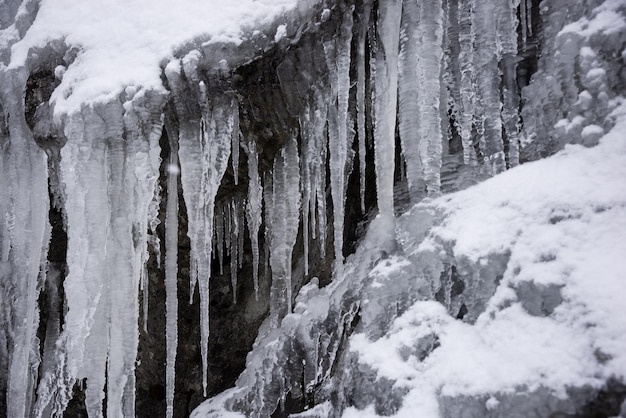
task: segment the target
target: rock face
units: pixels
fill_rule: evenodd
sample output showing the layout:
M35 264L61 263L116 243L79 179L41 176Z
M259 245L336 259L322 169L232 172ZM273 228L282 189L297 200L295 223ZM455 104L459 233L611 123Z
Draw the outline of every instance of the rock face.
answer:
M49 98L81 51L58 40L30 52L25 67L0 67L0 212L5 220L0 228L0 410L11 416L100 416L188 416L207 397L224 393L196 410L195 416L220 415L227 409L249 416L338 416L355 408L388 415L401 411L410 390L361 359L350 336L365 333L371 340L383 339L416 302L437 301L454 320L473 325L485 312L511 265L511 252L493 252L479 262L455 251L455 242L441 238L436 249L413 251L446 219L432 199L463 189L520 164L554 154L569 143L593 146L615 126L623 93L626 38L623 3L614 1L560 2L556 0L510 2L473 0L309 2L273 23L254 32L240 44L189 42L160 67L163 89L145 90L130 86L106 102L85 104L75 113L57 115ZM540 416L589 416L618 413L624 394L623 382L617 377L603 386L571 387L565 399L541 388L522 388L490 402L491 394L437 396L442 416L497 416L532 405ZM513 288L524 310L534 317L550 317L564 301L561 284L521 281ZM10 63L10 45L23 37L36 15L35 4L10 2L0 16L0 30L15 24L0 46L0 61ZM426 360L441 344L437 332L426 334L400 357ZM394 266L392 287L385 265Z

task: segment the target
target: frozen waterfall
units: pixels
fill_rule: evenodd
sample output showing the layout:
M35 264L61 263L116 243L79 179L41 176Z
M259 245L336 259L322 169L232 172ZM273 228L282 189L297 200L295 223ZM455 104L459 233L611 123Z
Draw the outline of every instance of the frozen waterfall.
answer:
M561 149L568 141L592 146L612 127L622 74L606 57L624 61L622 29L593 32L605 19L624 20L624 6L618 1L589 1L590 7L572 6L571 17L559 13L560 0L533 1L485 0L286 1L259 3L259 14L224 15L222 19L241 19L241 28L195 29L169 49L150 47L119 51L143 62L143 52L155 53L152 64L134 80L119 79L119 86L100 85L80 68L103 46L89 36L55 24L46 38L38 20L54 18L47 6L37 13L31 1L9 1L12 11L0 19L0 389L0 404L9 416L61 416L77 392L84 393L84 408L89 416L138 416L138 368L158 364L163 370L163 400L167 417L175 416L179 379L194 379L197 403L226 384L211 371L222 368L212 356L227 349L228 339L210 328L231 313L244 324L237 330L253 347L238 382L240 391L223 406L251 416L268 416L293 396L305 399L318 412L329 406L331 374L340 380L351 378L335 369L361 311L358 277L365 277L376 262L397 250L396 215L410 204L427 202ZM62 269L49 256L56 243L48 212L59 211L68 241ZM196 358L186 339L199 327L198 373L181 374L181 355ZM138 362L142 338L162 339L161 358L145 349L143 366ZM346 257L356 252L362 265L346 264ZM193 311L195 325L181 325ZM324 403L316 402L312 393L323 393ZM324 285L338 298L329 302ZM163 329L153 327L162 315ZM118 52L109 50L112 65Z

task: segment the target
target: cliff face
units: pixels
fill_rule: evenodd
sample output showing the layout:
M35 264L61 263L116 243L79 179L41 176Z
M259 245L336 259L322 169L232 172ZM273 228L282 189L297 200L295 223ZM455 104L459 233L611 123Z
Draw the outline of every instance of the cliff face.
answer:
M236 42L222 34L193 36L161 56L159 75L129 84L117 72L99 86L81 70L103 44L77 33L73 37L54 26L48 39L40 29L51 12L37 2L8 2L1 17L0 208L4 221L0 228L0 409L10 416L90 415L129 416L186 416L207 397L234 387L196 409L195 416L222 416L228 409L249 416L330 416L411 414L420 409L425 416L496 416L617 415L624 396L621 344L619 321L598 320L601 310L584 288L584 266L594 264L589 256L569 270L572 286L543 264L571 263L572 257L548 250L541 265L529 260L534 236L523 231L582 217L588 237L605 226L604 211L621 223L624 195L606 170L590 175L574 171L603 161L619 173L624 154L618 133L623 113L626 7L619 1L562 2L449 0L428 2L404 1L299 2L249 28L246 16ZM497 367L516 369L511 345L493 348L496 340L541 331L540 317L563 341L538 338L520 342L537 356L557 361L571 334L580 331L585 341L568 355L585 360L589 366L565 375L521 355L522 372L500 380ZM574 152L573 163L532 165L500 175L518 165L552 155L570 143L592 147ZM492 383L454 364L465 351L476 351L473 364L488 368ZM620 290L614 270L601 275L606 288ZM540 188L532 169L556 179ZM619 311L614 299L602 293L609 315ZM496 179L449 198L445 196L497 175ZM586 183L579 190L560 187L568 181ZM561 239L550 231L537 246ZM446 334L470 342L454 346ZM605 192L594 196L594 185L602 184ZM557 177L559 170L571 170L572 176ZM503 357L489 369L490 356ZM584 324L603 332L588 334ZM562 319L575 312L573 325ZM493 225L479 220L493 216Z

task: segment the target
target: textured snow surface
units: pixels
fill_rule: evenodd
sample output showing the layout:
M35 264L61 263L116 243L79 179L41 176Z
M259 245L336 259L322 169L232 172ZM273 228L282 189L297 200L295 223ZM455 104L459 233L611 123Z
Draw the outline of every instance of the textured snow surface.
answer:
M163 88L160 78L159 62L171 55L175 47L199 37L208 42L231 42L238 45L254 27L270 24L282 14L298 4L297 0L184 0L177 1L167 0L96 0L77 3L72 0L42 0L36 19L22 40L13 45L10 68L25 65L30 48L43 47L54 40L63 40L67 46L80 48L76 61L65 70L62 83L51 98L56 102L55 112L70 113L79 109L81 105L95 101L104 101L118 95L126 85L159 90Z
M623 237L626 230L626 146L624 105L612 114L620 120L594 149L571 145L552 158L524 165L464 191L415 206L406 216L417 222L424 211L443 213L443 221L414 249L414 253L443 250L442 243L452 242L452 251L457 259L464 256L479 263L494 254L511 253L503 278L483 313L471 324L454 319L439 302L418 301L392 323L391 329L381 338L372 341L363 333L352 335L350 342L351 349L380 376L396 381L396 385L410 390L395 417L439 417L438 396L472 396L512 392L521 388L530 391L543 387L563 397L567 387L588 385L599 388L610 376L622 379L626 376L626 318L623 314L623 297L625 293L626 247ZM563 301L548 315L530 315L519 293L526 282L541 286L557 285ZM440 344L422 361L406 351L434 333ZM392 278L407 261L392 259L382 273ZM349 407L343 416L377 416L372 407L361 411ZM489 403L495 408L498 395Z

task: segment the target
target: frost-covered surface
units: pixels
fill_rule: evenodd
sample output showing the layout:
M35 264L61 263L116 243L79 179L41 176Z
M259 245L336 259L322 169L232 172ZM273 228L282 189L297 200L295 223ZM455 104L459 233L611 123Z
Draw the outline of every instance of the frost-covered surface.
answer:
M133 86L137 89L162 90L160 62L171 56L175 48L202 36L204 43L228 43L239 44L252 33L255 28L273 23L280 15L297 6L298 0L249 0L241 1L215 0L153 1L149 0L131 1L93 1L78 5L72 0L42 0L34 22L23 38L12 46L12 54L9 68L24 65L32 48L44 48L54 40L63 41L68 48L78 48L79 52L74 62L64 71L62 83L52 97L57 113L69 113L79 110L81 105L95 101L107 101L116 97L126 86ZM281 26L282 32L286 32L286 26Z
M424 417L457 416L461 408L466 416L547 416L553 413L578 413L610 378L623 381L626 376L626 318L622 313L626 265L623 233L626 229L626 191L622 185L626 174L626 107L622 104L610 115L618 122L596 147L570 146L551 158L522 166L466 190L416 205L398 220L397 237L402 246L398 254L380 261L374 238L380 219L375 222L358 252L346 262L346 275L321 291L313 284L302 289L294 313L286 317L280 329L262 331L238 384L239 389L208 402L193 412L196 417L217 416L232 408L254 416L281 391L301 394L297 377L308 383L304 394L321 405L299 416L372 416ZM337 362L331 397L321 388L333 350L330 321L350 315L350 306L360 308L360 321ZM458 288L445 287L444 265L458 267ZM450 299L460 299L470 310L460 317Z
M626 191L622 185L626 174L626 121L622 105L615 114L621 122L593 150L571 145L553 158L523 166L460 193L416 206L400 220L400 236L409 261L440 257L440 253L457 260L464 258L476 269L495 256L506 254L508 261L493 295L475 295L472 282L466 280L462 297L467 300L482 296L489 300L473 324L457 319L440 303L432 301L417 302L396 319L382 339L369 339L366 333L354 334L349 349L358 354L359 362L369 365L379 376L392 380L409 391L395 416L438 416L438 399L454 403L454 398L465 396L493 398L485 407L494 416L511 416L497 409L497 398L518 391L532 393L540 389L566 399L568 387L600 387L610 378L623 380L626 375L626 317L622 314L623 294L626 289L623 233L626 229ZM436 213L436 219L423 240L415 240L415 232L430 211ZM425 340L434 338L437 344L425 358L416 350ZM540 416L551 412L548 405L540 405ZM483 274L479 280L494 279ZM427 270L425 265L416 265L417 269ZM394 271L385 273L393 279ZM481 416L480 410L470 416ZM358 416L369 416L360 411Z
M525 105L521 113L524 121L522 143L524 158L549 155L567 143L582 143L589 146L597 143L598 139L612 127L611 120L605 117L612 111L611 100L623 91L624 69L624 46L626 42L626 4L621 0L573 2L554 0L542 2L542 17L551 23L542 27L542 39L543 58L538 61L538 69L529 85L521 91Z
M139 340L139 290L143 288L146 319L148 242L159 252L154 232L159 222L159 176L169 175L168 193L177 193L180 173L185 212L172 195L167 200L165 263L167 282L167 413L172 416L178 339L176 315L177 277L189 275L191 294L198 283L201 372L205 396L209 389L209 281L227 276L229 309L270 311L235 391L223 394L195 412L202 416L230 409L252 416L269 416L279 405L305 415L337 415L361 410L390 415L412 409L412 402L453 417L463 407L476 416L485 416L484 407L500 416L531 405L548 411L570 411L583 405L614 370L616 380L623 377L620 321L601 324L601 313L615 313L612 284L587 289L585 278L604 269L606 252L595 255L604 244L618 256L621 195L615 183L622 178L620 138L626 37L624 1L567 2L556 0L512 2L497 0L300 1L186 2L173 6L158 2L67 4L63 1L3 1L11 9L1 17L0 84L0 215L1 296L4 308L0 313L0 387L6 394L9 416L61 414L71 400L75 381L86 378L86 407L90 415L101 416L104 397L109 415L135 416L135 374ZM50 226L45 213L54 203L68 236L65 278L47 264ZM550 162L530 165L464 193L437 200L439 194L455 191L524 162L556 152L569 143L593 146L605 138L596 149L569 148ZM64 317L49 315L43 346L38 339L40 289L63 281L64 301L50 300ZM356 237L352 228L374 216L379 215L344 266L345 236ZM253 262L249 282L256 295L237 307L243 264ZM190 238L188 271L175 255L182 227ZM495 366L513 364L520 347L535 354L502 377ZM564 373L555 371L556 351L580 359ZM349 176L359 163L360 214L353 207L356 186ZM560 402L563 389L574 381L581 392ZM166 136L169 142L169 169L158 159ZM459 363L464 343L477 361ZM426 200L397 220L395 214L427 196ZM321 276L296 292L312 270ZM530 80L519 75L536 64L538 70ZM499 360L476 371L485 358ZM559 345L551 346L550 336L560 336ZM322 270L334 261L333 274ZM514 344L498 337L509 333ZM569 339L577 331L586 338Z

